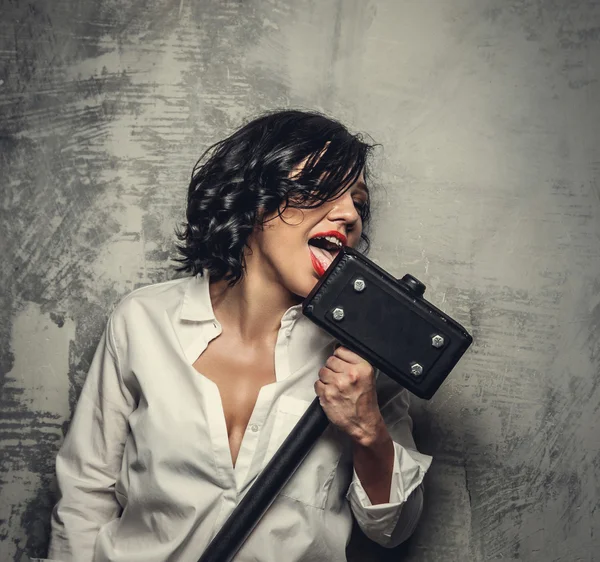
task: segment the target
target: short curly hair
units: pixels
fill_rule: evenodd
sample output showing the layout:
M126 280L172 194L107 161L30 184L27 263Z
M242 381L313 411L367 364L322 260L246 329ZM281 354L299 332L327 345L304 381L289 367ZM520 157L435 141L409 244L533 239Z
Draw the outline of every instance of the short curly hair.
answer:
M369 175L368 161L374 145L367 143L360 134L353 135L341 123L317 112L286 110L265 114L251 121L227 138L209 147L194 166L188 191L186 221L176 232L179 265L176 270L202 276L205 269L213 280L227 280L232 286L242 278L245 267L244 251L248 238L256 226L264 225L264 217L276 212L280 215L287 208L314 208L340 195L363 174L366 182ZM362 241L367 252L370 244L366 230L370 216L370 199L359 210L363 223ZM298 174L299 163L304 164Z

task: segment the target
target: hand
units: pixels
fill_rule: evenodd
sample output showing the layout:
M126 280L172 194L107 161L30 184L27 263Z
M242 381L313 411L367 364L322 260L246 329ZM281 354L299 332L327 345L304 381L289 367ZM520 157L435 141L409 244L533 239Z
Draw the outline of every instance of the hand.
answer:
M356 443L368 447L382 440L389 439L389 435L378 406L377 400L374 369L368 362L355 353L344 347L340 346L334 352L319 371L319 379L315 383L314 388L323 409L329 420L353 439Z

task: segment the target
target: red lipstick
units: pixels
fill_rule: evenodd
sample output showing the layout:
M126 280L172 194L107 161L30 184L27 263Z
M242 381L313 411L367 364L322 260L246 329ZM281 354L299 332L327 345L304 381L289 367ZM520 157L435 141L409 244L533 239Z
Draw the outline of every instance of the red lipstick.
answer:
M341 241L341 242L345 247L347 244L347 237L343 234L341 232L332 230L332 231L323 232L315 234L311 238L330 236L334 237Z
M326 268L326 264L331 262L333 254L329 253L329 256L323 262L323 259L318 259L312 251L310 251L313 268L319 277L321 277L325 274ZM315 238L334 237L332 238L338 239L342 246L347 246L347 237L339 231L331 230L332 231L321 232L314 235L310 238L311 240ZM321 254L326 253L325 250L319 250L317 253Z

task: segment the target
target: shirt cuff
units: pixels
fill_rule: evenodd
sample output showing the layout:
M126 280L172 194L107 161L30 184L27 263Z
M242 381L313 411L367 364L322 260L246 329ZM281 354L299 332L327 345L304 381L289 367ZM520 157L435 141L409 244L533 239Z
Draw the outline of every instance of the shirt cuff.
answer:
M387 537L391 536L400 515L402 506L414 490L421 484L432 461L432 457L404 447L394 441L394 460L389 502L373 506L354 469L353 478L346 497L350 503L353 512L360 526L364 529L370 529L376 534L382 534Z

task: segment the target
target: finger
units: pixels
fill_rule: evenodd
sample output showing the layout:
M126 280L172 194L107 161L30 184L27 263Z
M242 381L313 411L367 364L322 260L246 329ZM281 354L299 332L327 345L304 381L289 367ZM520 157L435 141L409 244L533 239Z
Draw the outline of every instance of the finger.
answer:
M314 388L316 395L320 397L324 396L324 393L326 385L319 379L316 380L314 384Z
M320 381L324 384L333 384L335 381L338 375L330 369L324 366L320 369L318 374Z
M347 362L356 364L366 361L357 354L347 348L341 346L336 348L333 355L338 357Z
M324 384L321 380L317 380L314 385L314 389L316 394L319 398L321 403L326 402L330 402L333 397L337 395L337 390L330 385Z
M339 394L336 388L331 385L325 384L321 381L317 380L314 385L315 392L319 399L322 405L325 403L332 403Z
M331 370L337 373L343 373L347 367L348 363L338 357L332 355L326 360L325 366Z

